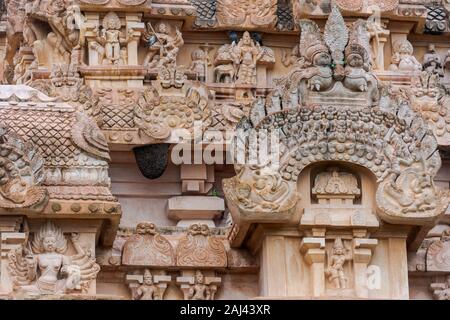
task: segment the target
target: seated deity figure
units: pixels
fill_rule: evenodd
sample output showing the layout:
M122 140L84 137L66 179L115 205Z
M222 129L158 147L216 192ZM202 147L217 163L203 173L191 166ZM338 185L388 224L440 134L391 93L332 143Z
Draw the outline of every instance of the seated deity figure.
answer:
M197 270L195 276L195 284L190 287L188 294L188 299L191 300L211 300L212 298L211 292L209 286L205 284L205 279L203 274L201 271Z
M143 280L143 284L138 287L136 291L136 295L135 300L161 300L161 297L159 295L158 287L153 283L153 277L150 271L151 270L146 269L144 273Z
M349 89L362 92L367 91L368 87L368 74L364 68L365 54L365 49L358 45L349 45L346 49L346 58L347 64L345 68L345 72L344 85Z
M79 234L73 232L69 237L77 254L71 257L64 254L68 248L68 243L60 228L48 221L34 236L33 240L28 243L28 247L22 248L11 252L9 256L9 270L21 292L30 295L63 294L74 291L81 291L86 289L87 281L94 278L100 269L94 258L91 257L89 252L86 252L79 243Z
M422 66L414 56L413 53L413 46L407 39L397 41L394 45L394 53L391 59L391 65L389 66L389 70L394 71L422 71Z
M328 48L324 41L318 25L312 21L303 21L301 24L302 31L300 41L300 53L303 58L297 62L301 65L296 66L301 69L301 73L300 79L307 78L307 89L314 91L325 91L332 87L333 81L333 72L331 68L332 58Z
M163 66L172 66L176 64L176 59L179 52L180 48L184 43L181 32L176 27L175 36L170 35L170 26L164 22L160 22L157 26L155 32L150 22L147 25L147 29L143 36L143 40L147 43L148 51L144 59L143 65L150 68L157 68Z

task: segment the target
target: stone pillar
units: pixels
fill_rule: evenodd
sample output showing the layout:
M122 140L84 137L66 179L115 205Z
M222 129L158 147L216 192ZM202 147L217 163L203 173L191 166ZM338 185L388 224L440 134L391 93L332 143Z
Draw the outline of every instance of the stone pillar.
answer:
M286 255L285 250L285 236L267 235L262 242L260 274L260 296L267 297L283 297L287 295Z
M353 255L354 269L355 291L357 297L362 298L369 298L369 290L367 284L367 267L371 260L373 251L375 247L378 243L378 240L374 239L367 239L355 238L353 241Z
M300 247L300 251L305 257L306 262L310 265L311 273L312 297L319 297L323 295L325 291L325 238L303 238Z

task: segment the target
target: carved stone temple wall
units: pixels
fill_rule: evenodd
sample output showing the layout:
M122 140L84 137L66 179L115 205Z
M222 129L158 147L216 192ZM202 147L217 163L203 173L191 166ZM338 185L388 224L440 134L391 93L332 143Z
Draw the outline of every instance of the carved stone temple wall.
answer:
M450 4L444 0L339 0L317 1L295 0L0 0L0 299L123 299L127 300L300 299L450 299Z

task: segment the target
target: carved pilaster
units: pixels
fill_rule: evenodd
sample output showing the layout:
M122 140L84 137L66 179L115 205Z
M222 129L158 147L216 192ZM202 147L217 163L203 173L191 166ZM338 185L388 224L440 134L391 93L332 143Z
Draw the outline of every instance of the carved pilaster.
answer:
M368 275L368 265L372 258L373 251L377 244L378 244L378 240L374 239L367 239L355 238L353 241L353 264L354 268L355 290L356 296L360 298L369 298Z
M319 297L323 295L325 291L325 276L324 278L325 266L324 264L325 260L325 238L303 238L300 246L300 250L303 254L307 263L310 265L311 271L311 275L310 279L312 286L312 295L315 297Z

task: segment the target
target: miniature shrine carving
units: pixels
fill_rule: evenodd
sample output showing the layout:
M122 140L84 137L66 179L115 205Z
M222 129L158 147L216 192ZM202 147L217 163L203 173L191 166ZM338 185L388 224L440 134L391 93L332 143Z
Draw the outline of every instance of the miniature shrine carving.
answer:
M126 33L121 30L121 20L115 12L110 12L103 18L101 30L97 27L94 32L96 33L96 42L91 42L91 46L98 54L98 61L100 65L126 65L128 62L128 56L127 49L125 46L130 40L133 29L128 29Z

